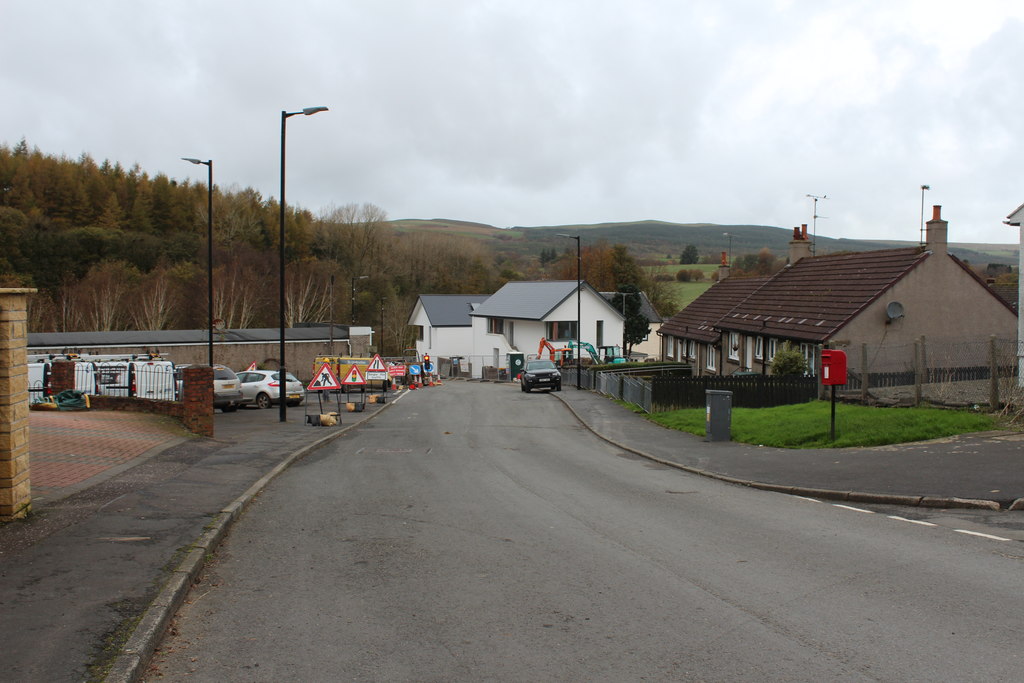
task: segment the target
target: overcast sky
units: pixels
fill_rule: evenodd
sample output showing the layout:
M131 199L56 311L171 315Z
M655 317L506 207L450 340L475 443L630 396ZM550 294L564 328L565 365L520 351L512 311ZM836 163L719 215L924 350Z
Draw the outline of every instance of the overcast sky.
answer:
M215 182L222 187L253 187L269 198L280 195L280 111L322 105L331 111L287 120L287 202L318 212L334 205L372 202L393 218L453 218L504 227L648 219L792 226L813 221L812 195L819 195L817 233L829 237L918 239L922 202L942 205L952 241L1016 242L1018 233L1001 221L1024 200L1024 3L1019 0L807 0L24 0L0 0L3 38L0 42L0 142L12 146L22 138L45 153L108 159L180 179L206 180L206 169L178 160L184 156L215 160Z

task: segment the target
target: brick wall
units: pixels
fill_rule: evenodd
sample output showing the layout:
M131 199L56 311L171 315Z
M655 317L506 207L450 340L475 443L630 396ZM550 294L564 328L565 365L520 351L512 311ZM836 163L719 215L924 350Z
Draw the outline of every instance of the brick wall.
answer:
M178 402L129 397L99 396L89 395L90 407L96 409L147 413L170 416L179 419L185 428L196 434L212 437L214 433L213 404L213 368L200 366L182 369L182 401ZM65 390L73 390L75 382L74 373L75 363L71 361L54 361L50 367L49 385L54 396Z

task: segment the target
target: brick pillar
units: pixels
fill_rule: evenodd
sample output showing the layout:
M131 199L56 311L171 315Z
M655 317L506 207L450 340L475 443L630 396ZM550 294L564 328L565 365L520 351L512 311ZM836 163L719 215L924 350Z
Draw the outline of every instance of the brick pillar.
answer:
M75 363L72 361L53 361L50 366L48 381L51 396L55 396L62 392L75 389Z
M182 400L184 404L184 413L182 419L184 426L194 433L210 437L214 436L213 379L213 367L196 366L183 369L182 374Z
M31 509L29 466L29 407L27 364L27 296L37 291L33 289L0 289L0 522L26 516Z

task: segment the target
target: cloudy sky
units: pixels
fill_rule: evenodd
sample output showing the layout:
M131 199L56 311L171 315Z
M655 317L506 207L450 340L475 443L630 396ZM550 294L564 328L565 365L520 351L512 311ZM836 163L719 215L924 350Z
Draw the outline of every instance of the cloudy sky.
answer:
M279 196L280 111L323 105L331 111L288 119L287 201L315 212L350 203L373 203L393 218L454 218L505 227L645 219L792 226L813 221L812 195L828 196L818 204L818 235L918 240L922 202L942 205L952 241L1015 242L1018 234L1000 222L1024 200L1024 114L1024 3L1019 0L887 0L157 0L0 0L4 36L0 44L0 142L12 146L22 138L45 153L108 159L181 179L206 180L206 169L178 160L184 156L213 159L218 186L255 188L266 197Z

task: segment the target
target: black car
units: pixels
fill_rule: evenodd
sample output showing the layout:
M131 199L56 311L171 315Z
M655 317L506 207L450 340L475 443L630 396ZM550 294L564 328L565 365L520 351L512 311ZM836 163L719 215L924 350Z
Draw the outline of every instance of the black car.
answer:
M553 391L561 391L561 374L553 361L549 360L538 359L528 361L521 375L521 391L528 392L536 388L546 388Z

